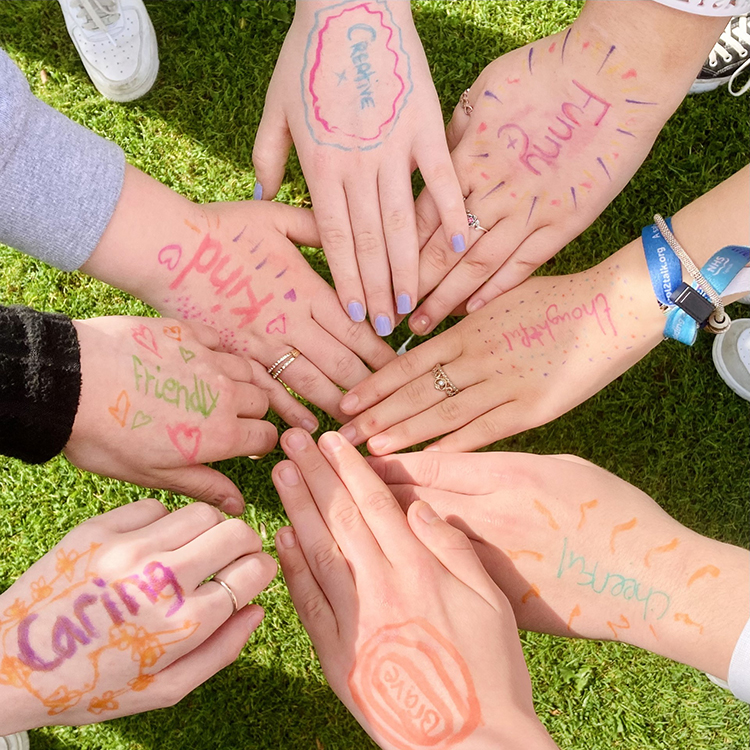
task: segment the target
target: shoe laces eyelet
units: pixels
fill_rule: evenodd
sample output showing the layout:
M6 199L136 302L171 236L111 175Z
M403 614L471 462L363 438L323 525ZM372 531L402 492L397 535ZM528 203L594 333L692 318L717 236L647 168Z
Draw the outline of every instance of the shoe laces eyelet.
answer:
M739 56L742 58L746 58L748 55L748 51L747 49L743 49Z

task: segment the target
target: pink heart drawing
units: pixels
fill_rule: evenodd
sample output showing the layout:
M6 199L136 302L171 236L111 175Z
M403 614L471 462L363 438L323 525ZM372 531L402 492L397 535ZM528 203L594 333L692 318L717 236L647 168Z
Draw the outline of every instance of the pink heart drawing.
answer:
M153 332L144 324L141 325L132 329L132 337L137 343L157 356L161 358Z
M273 333L279 333L284 334L286 331L286 318L285 314L281 314L269 322L266 327L266 332L270 334Z
M296 298L296 293L294 289L292 287L284 296L284 298L290 300L291 302L295 302L297 297Z
M174 426L168 425L166 427L171 442L188 462L194 462L201 442L201 432L200 428L181 423Z
M177 266L181 258L182 250L180 245L175 244L171 244L163 247L158 254L158 262L163 265L167 266L168 270L173 271Z

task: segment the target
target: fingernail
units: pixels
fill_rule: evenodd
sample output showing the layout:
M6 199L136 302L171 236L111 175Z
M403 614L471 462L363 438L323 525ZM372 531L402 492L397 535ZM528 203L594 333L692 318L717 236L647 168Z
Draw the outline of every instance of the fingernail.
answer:
M459 253L464 252L466 248L465 237L461 234L454 234L451 239L452 244L454 252Z
M350 393L343 397L340 404L340 408L347 413L355 412L359 403L358 395Z
M441 450L438 444L433 444L424 448L424 451L437 452Z
M281 545L286 548L293 548L296 544L296 536L295 532L291 529L285 529L279 532L278 538Z
M422 521L428 524L434 523L438 519L437 515L428 503L420 502L417 510L417 514Z
M474 312L482 308L486 304L483 300L477 299L479 300L474 300L467 304L467 312L470 313Z
M340 451L343 446L343 438L338 432L329 432L320 437L319 446L326 451L334 453Z
M312 434L318 429L318 425L315 420L309 419L305 419L301 422L301 426L308 432Z
M288 447L295 451L300 451L305 449L308 445L309 437L306 433L295 431L287 435L286 442Z
M390 444L390 440L387 436L383 435L378 435L369 439L368 443L368 447L372 450L379 451L386 449Z
M247 627L250 633L251 633L259 626L263 619L265 614L264 610L259 607L257 609L253 608L250 613L247 617L246 622Z
M230 515L237 516L241 515L244 511L244 502L236 498L227 498L222 501L219 508L224 512Z
M365 321L365 311L363 305L360 303L355 301L348 304L348 313L352 321L357 323Z
M410 318L410 327L417 333L423 333L427 331L431 323L430 319L426 316L420 316L417 318Z
M400 314L408 314L412 309L412 301L410 295L406 294L402 294L397 297L397 312Z
M390 318L384 315L377 315L375 322L375 329L378 335L382 337L387 336L392 332L393 328Z
M262 185L258 182L255 183L253 194L253 200L262 200L263 194L263 189Z
M280 478L284 485L291 487L295 486L299 484L299 475L295 467L290 465L288 465L281 468L279 472Z
M351 425L346 425L339 430L339 434L347 441L352 444L356 441L356 428Z

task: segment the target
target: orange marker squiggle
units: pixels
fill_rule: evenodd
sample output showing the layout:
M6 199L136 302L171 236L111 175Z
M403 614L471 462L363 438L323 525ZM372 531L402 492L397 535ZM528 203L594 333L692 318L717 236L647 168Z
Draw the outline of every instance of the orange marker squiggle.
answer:
M523 604L527 603L530 599L535 597L540 599L540 591L538 587L533 583L530 588L523 596L521 600Z
M575 618L581 615L581 611L580 606L577 604L571 612L567 625L567 628L569 631L572 630L572 623Z
M696 622L691 619L688 614L684 613L677 613L673 616L675 621L682 622L687 625L690 626L698 627L701 635L703 634L703 626Z
M620 640L616 629L630 629L630 624L628 620L625 616L621 614L620 617L620 624L608 621L607 624L612 631L614 635L615 639Z
M667 544L650 549L646 554L644 558L644 563L646 567L650 567L650 557L652 553L665 553L674 550L679 544L679 539L675 537L672 541Z
M543 554L535 551L529 550L505 550L505 552L510 559L513 560L519 559L522 555L526 555L534 557L537 561L541 561L545 558Z
M614 527L610 537L610 548L611 552L615 553L614 543L614 539L616 535L622 532L630 530L634 528L637 524L637 518L634 518L629 521L625 523L617 525Z
M537 500L534 500L534 508L540 513L546 517L551 528L555 530L559 530L559 524L557 523L549 509Z
M707 565L697 570L689 579L687 585L688 587L692 585L696 580L706 575L709 575L715 578L719 576L721 570L712 565Z
M587 509L592 509L598 505L598 499L594 499L588 502L581 503L579 507L581 515L581 517L578 524L577 529L581 529L585 521L585 513Z

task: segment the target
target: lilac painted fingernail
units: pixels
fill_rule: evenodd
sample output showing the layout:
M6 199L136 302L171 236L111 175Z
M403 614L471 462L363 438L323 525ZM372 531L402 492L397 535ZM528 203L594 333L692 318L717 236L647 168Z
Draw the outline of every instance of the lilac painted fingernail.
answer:
M263 189L262 185L258 182L256 182L253 193L253 200L262 200L263 196Z
M349 303L348 308L348 313L353 322L359 323L365 320L365 311L363 305L357 301Z
M376 316L375 325L375 329L378 335L382 337L390 335L392 333L393 327L391 321L388 316L382 315Z
M397 296L397 312L400 314L407 314L411 312L412 308L412 301L410 295L406 294L402 294Z
M456 234L451 237L453 249L456 253L464 252L466 248L465 239L462 234Z

